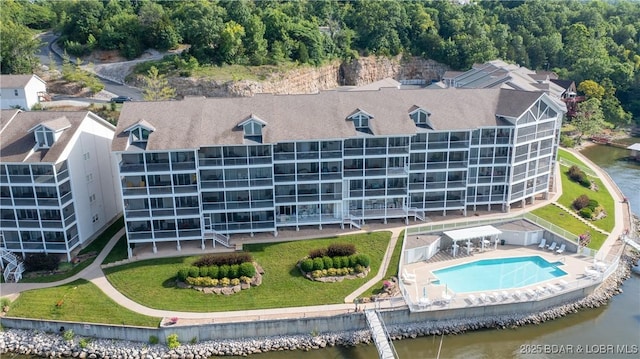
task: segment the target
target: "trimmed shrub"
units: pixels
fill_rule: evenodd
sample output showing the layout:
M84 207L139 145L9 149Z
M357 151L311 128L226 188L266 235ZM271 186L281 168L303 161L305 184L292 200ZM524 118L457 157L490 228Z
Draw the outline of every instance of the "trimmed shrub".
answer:
M220 266L226 264L228 265L239 264L246 262L253 262L252 256L248 253L240 253L236 253L214 254L205 255L194 262L194 265L199 267L216 265Z
M313 259L313 269L316 270L320 270L324 269L324 262L321 257L317 257Z
M218 279L228 278L230 270L230 266L226 264L222 264L224 265L219 266L218 277Z
M596 209L599 205L598 201L594 200L589 200L588 205L586 207L590 208L591 210L595 212Z
M314 259L319 257L323 257L327 255L327 251L325 248L322 248L318 249L314 249L309 252L309 258Z
M225 277L225 278L220 279L219 281L219 285L224 286L229 286L231 282L231 280L230 279Z
M332 258L327 256L323 256L322 259L324 263L324 268L328 269L330 268L334 268L334 264Z
M240 279L238 278L234 278L230 280L230 284L233 286L239 285L240 283Z
M339 271L335 268L329 268L327 271L327 275L331 276L335 276L337 275L337 271Z
M567 174L571 180L576 181L574 182L582 183L586 178L586 174L578 167L574 165L572 166L571 166L567 172Z
M235 278L239 278L240 276L240 265L238 264L234 264L230 266L228 277L232 279Z
M357 257L358 264L365 268L369 266L370 262L370 259L368 255L364 254L358 254Z
M253 263L246 262L241 264L240 263L239 273L239 277L243 277L242 276L251 278L256 275L256 270L254 265L253 264Z
M208 267L200 267L199 276L202 277L209 277L209 272Z
M340 256L348 256L356 253L356 250L355 245L347 243L333 243L335 244L330 244L327 249L327 255L331 257Z
M350 261L348 256L342 256L341 259L342 266L339 268L345 268L350 266Z
M581 195L573 201L573 207L577 210L579 211L584 208L588 206L590 202L590 200L588 196L583 194L584 195Z
M354 267L356 266L358 262L357 259L357 255L354 254L349 256L349 267Z
M178 271L178 275L177 276L179 280L184 282L189 275L189 272L190 268L188 267L183 267Z
M339 268L343 267L342 257L337 256L332 258L333 262L333 267L335 268Z
M583 187L588 188L592 187L591 186L591 181L587 178L585 177L584 179L580 181L580 183Z
M213 279L217 279L218 278L219 268L217 265L213 265L208 267L208 273L209 277Z
M167 344L167 347L171 350L177 349L180 345L180 343L178 339L178 335L174 333L167 336L166 340Z
M593 215L593 211L589 208L583 208L579 213L581 217L585 218L586 219L591 219Z
M252 278L244 276L242 276L239 278L242 283L249 284L252 282Z
M359 264L355 264L357 265L354 267L355 272L358 273L362 273L365 269L366 268Z
M191 266L189 269L189 276L192 277L199 277L200 273L200 268L195 266Z
M34 253L26 256L24 263L25 267L25 271L29 272L34 271L53 271L57 269L60 261L58 255L52 254L38 253Z
M308 258L301 260L300 266L301 270L306 273L311 272L313 269L313 259L309 258Z

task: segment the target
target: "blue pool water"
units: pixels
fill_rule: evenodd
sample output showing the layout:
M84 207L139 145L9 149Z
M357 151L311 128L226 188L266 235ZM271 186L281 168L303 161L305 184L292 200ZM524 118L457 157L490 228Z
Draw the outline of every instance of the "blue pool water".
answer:
M440 284L447 285L448 289L458 293L507 289L522 287L566 275L567 273L557 267L563 263L551 263L538 256L503 258L480 260L437 270L433 272Z

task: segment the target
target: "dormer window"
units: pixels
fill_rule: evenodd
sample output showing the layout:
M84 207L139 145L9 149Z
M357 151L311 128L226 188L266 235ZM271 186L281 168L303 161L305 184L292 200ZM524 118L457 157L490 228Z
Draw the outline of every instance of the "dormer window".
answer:
M430 113L420 108L417 108L417 109L409 113L409 116L418 127L425 128L431 127L429 119Z
M373 116L361 110L359 110L352 115L348 117L354 124L356 131L372 134L370 126L370 120L373 119Z
M244 139L253 142L258 143L262 143L263 137L263 133L262 131L263 127L267 125L267 123L256 116L252 114L250 116L237 125L243 129Z
M63 131L72 126L66 117L63 116L55 119L45 121L31 128L28 132L33 132L35 141L35 148L40 149L47 149L51 147L58 138L62 135Z
M129 143L138 147L145 148L149 138L150 134L156 130L148 121L142 120L138 121L138 122L123 131L129 133Z
M131 142L133 143L138 142L147 142L148 140L149 135L150 131L147 129L143 127L138 127L136 128L131 130L130 133Z
M35 137L36 141L36 147L41 148L48 148L52 146L55 140L53 131L50 130L43 126L39 126L34 132Z

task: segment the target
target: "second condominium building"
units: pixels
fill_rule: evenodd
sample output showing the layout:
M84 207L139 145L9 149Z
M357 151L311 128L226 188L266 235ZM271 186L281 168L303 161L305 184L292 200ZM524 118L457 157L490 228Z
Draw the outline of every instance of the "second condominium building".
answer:
M506 211L514 204L548 193L564 109L545 93L502 89L405 89L389 88L376 91L325 92L311 95L260 95L248 98L190 98L180 101L126 103L122 110L112 147L117 157L129 244L168 242L200 241L203 247L209 240L226 242L231 234L269 232L276 235L280 229L330 225L359 225L371 220L423 218L431 212L444 215L494 206Z

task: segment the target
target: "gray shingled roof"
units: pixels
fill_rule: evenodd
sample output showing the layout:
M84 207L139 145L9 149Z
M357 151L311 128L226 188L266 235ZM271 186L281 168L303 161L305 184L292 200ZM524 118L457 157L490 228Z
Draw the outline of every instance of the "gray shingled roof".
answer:
M33 76L39 79L37 76L30 74L26 75L0 75L0 88L16 89L20 88L24 88Z
M71 112L55 111L38 111L18 112L15 118L7 124L4 123L5 117L10 111L2 111L3 125L0 135L0 157L3 162L55 162L61 154L81 123L88 115L89 111L75 111ZM60 136L50 148L36 151L30 154L35 145L35 138L33 132L29 132L29 130L40 124L51 121L58 122L65 122L60 118L64 118L69 123L70 127L63 130Z
M543 95L542 93L502 89L421 89L403 90L384 88L378 91L355 91L351 92L331 91L308 95L281 95L263 94L252 97L228 98L187 98L181 101L145 102L128 102L123 105L112 147L113 151L126 151L128 143L128 133L123 131L141 120L145 120L157 129L149 136L146 150L182 149L197 148L210 145L244 144L243 131L236 125L253 114L267 123L263 130L263 143L275 143L285 141L344 138L362 136L347 117L359 108L373 115L370 126L374 136L410 135L417 133L417 128L407 113L416 106L429 111L434 130L462 130L485 126L505 125L495 117L499 115L516 117Z

